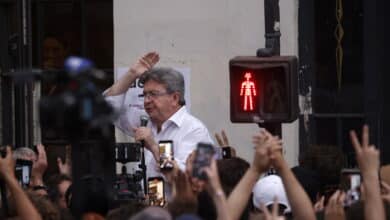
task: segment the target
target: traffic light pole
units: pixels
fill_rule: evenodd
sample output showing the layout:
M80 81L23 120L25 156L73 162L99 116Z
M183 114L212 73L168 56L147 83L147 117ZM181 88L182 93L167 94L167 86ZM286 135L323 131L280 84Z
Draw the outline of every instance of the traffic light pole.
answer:
M265 44L265 48L261 48L257 50L257 56L260 57L279 56L280 54L280 35L281 37L280 29L280 25L279 0L265 0L264 3L265 25L265 37L266 39Z
M280 137L278 138L282 138L282 123L278 122L272 122L274 123L267 122L269 123L258 123L258 125L260 128L264 128L273 135L278 136Z
M261 48L257 50L257 56L259 57L280 56L280 35L281 37L280 29L280 25L279 0L264 0L265 28L265 48ZM278 135L282 139L282 127L281 123L273 123L268 122L264 123L258 123L259 127L264 128L274 135Z

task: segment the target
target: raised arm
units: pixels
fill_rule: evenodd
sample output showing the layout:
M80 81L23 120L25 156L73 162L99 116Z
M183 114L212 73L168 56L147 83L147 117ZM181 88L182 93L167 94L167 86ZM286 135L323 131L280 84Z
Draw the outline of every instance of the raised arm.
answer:
M380 195L379 168L380 163L379 158L379 152L374 145L369 145L369 129L367 125L363 125L362 140L361 144L358 139L355 131L350 131L350 135L351 141L356 153L356 159L360 169L363 180L363 185L365 193L364 210L365 215L365 219L369 220L381 220L385 219L385 215L384 206Z
M44 186L43 177L48 166L47 156L46 153L45 148L42 144L38 144L37 147L38 152L36 161L33 162L33 164L31 174L31 178L30 185L31 187L40 186Z
M16 210L18 215L20 219L27 220L40 220L41 216L35 208L19 184L14 174L15 162L12 157L12 152L10 147L6 147L6 157L4 158L0 157L0 175L6 184L7 187L11 193L16 205Z
M227 203L225 194L220 183L220 180L217 167L216 162L213 158L210 167L205 168L205 172L206 172L208 177L207 184L207 190L214 202L216 208L217 214L217 220L227 220L234 219L230 214Z
M137 62L132 66L129 69L124 76L115 82L107 91L104 95L107 96L114 96L122 94L126 92L133 82L148 70L152 68L159 60L159 56L158 53L154 52L149 52L137 60Z
M240 181L229 196L228 199L228 205L230 214L233 219L239 219L246 206L248 202L254 186L261 174L267 171L270 165L270 160L268 154L268 152L272 145L279 146L280 148L280 142L275 139L269 139L264 135L264 131L260 131L253 136L253 142L255 150L254 158L251 166L246 172Z
M306 220L314 220L316 219L314 210L311 202L308 196L292 172L287 163L283 157L282 152L280 147L273 145L270 153L271 163L274 167L282 179L291 208L295 219ZM271 133L266 132L267 138L274 138L279 139L269 134Z

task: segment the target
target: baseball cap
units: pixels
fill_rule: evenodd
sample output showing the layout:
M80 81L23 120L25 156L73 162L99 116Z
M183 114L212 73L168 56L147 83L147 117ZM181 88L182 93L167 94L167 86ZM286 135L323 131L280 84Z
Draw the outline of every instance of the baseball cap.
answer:
M263 177L258 180L253 189L253 202L254 206L258 209L260 209L262 203L266 206L273 204L275 196L276 198L277 196L278 203L282 205L286 206L286 208L284 212L285 213L291 212L291 208L289 203L287 197L282 181L280 177L276 175L270 175Z

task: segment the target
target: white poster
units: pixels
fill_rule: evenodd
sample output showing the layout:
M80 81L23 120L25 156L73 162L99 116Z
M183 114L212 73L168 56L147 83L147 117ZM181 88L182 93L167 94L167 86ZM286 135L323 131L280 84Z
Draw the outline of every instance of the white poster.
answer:
M132 107L136 107L142 109L144 108L143 103L143 98L138 96L143 93L143 85L139 83L139 80L137 79L126 93L125 104ZM172 67L176 70L183 74L184 79L185 83L185 98L187 111L190 112L190 81L190 77L191 69L188 67ZM128 70L130 68L126 67L120 67L116 69L116 74L117 78L115 79L120 79Z

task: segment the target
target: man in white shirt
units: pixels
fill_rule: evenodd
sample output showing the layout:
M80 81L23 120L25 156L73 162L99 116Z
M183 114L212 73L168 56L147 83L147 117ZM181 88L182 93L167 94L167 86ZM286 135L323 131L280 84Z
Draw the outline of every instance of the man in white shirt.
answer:
M159 55L155 52L150 52L145 55L136 62L121 79L116 82L104 93L106 100L112 104L116 109L124 112L114 124L120 129L127 134L134 137L136 141L144 141L146 149L145 154L145 159L147 167L147 176L160 176L158 165L159 155L158 141L162 140L172 140L174 147L174 158L181 169L184 170L187 156L195 149L198 142L213 143L208 130L202 122L188 113L185 106L184 91L185 93L184 79L181 73L171 68L152 68L159 60ZM139 108L125 105L125 94L131 85L138 77L144 84L144 89L143 93L144 101L144 110ZM146 127L140 127L140 116L145 115L145 111L149 115L150 121Z

